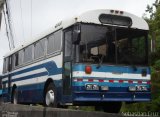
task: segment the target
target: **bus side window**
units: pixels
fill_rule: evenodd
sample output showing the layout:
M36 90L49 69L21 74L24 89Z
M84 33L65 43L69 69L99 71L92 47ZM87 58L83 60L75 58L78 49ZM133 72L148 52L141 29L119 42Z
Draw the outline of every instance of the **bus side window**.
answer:
M6 73L6 58L4 58L3 67L3 73Z
M72 38L71 40L72 36L72 31L67 31L69 32L65 32L65 57L71 57L72 43Z
M33 45L29 45L31 46L26 47L24 51L24 63L28 62L32 60L33 60Z
M13 64L12 58L13 60L13 56L12 54L9 58L8 69L9 72L12 71L13 67L12 64L13 66L12 62Z
M18 61L19 65L22 65L23 63L24 51L25 50L20 50L18 53Z
M4 73L6 73L12 70L12 54L11 56L4 59Z
M57 51L61 49L61 43L62 35L62 31L60 31L62 30L55 32L54 36L55 34L55 38L54 43L55 41L54 46L54 50Z
M19 63L18 60L19 62L18 57L19 59L18 53L15 53L14 57L15 63L15 67L19 65Z
M45 43L46 37L45 39L39 40L39 41L35 43L34 56L35 59L39 58L43 56L44 56L45 52Z
M6 60L5 64L6 62L5 67L5 73L9 72L8 71L8 63L9 65L8 60L9 60L7 56Z
M53 48L54 42L54 34L52 34L48 37L47 50L47 54L50 54L54 52L54 46Z
M61 40L62 36L60 35L62 35L62 31L60 31L62 30L58 31L50 35L48 39L47 48L47 54L51 54L60 50L61 48Z

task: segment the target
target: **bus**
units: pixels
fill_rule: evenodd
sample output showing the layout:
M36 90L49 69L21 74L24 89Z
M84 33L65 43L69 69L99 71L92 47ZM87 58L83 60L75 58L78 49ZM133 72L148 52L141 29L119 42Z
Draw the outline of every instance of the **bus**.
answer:
M6 102L10 102L14 104L21 103L35 103L44 104L45 106L60 107L65 107L70 105L83 106L94 106L96 110L101 110L105 112L116 113L120 111L123 102L129 103L142 102L147 102L151 100L150 74L150 70L148 62L148 55L149 51L148 42L148 35L149 27L145 20L127 12L116 10L99 9L86 12L78 16L59 22L48 31L40 35L31 41L25 43L21 46L11 51L5 55L2 79L3 100Z

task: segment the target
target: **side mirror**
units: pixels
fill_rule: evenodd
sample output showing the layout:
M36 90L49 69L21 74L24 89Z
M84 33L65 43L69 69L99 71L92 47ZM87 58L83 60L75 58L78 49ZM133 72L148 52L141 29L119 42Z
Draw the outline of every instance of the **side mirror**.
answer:
M73 33L73 44L78 44L80 40L80 30L74 30Z

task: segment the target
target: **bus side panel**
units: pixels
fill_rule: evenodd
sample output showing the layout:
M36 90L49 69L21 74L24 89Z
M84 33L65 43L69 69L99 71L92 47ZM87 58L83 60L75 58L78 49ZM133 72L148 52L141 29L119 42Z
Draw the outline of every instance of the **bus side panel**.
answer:
M53 79L56 87L58 87L58 85L61 85L62 73L62 54L59 55L42 61L38 62L25 67L24 67L12 72L10 75L11 75L11 86L15 85L17 86L18 94L18 101L22 103L29 103L27 102L34 103L39 103L43 102L43 94L45 82L46 82L48 78L49 78ZM4 85L8 83L8 80L2 80ZM7 100L10 101L12 100ZM5 77L7 77L6 75ZM9 99L11 99L10 97Z

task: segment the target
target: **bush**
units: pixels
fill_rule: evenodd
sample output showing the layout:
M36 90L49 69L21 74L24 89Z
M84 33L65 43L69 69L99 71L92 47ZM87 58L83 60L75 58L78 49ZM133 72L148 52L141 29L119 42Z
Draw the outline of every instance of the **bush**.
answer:
M154 65L153 67L157 70L155 71L160 71L160 60L157 60Z

